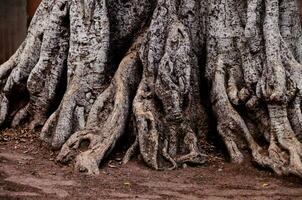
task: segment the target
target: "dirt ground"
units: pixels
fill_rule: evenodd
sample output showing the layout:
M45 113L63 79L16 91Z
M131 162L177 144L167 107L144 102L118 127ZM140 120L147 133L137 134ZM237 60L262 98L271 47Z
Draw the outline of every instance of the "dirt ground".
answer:
M288 177L282 178L277 176L266 170L260 170L248 164L237 166L224 162L221 156L214 155L210 156L210 160L207 165L196 167L189 167L173 171L155 171L148 168L138 159L132 161L128 164L123 166L119 165L120 157L117 153L101 167L101 173L98 177L93 177L77 173L73 173L72 165L68 166L64 166L59 164L54 161L56 153L52 151L33 134L25 131L15 132L10 130L0 133L0 199L90 199L187 199L191 200L202 199L302 199L302 181L294 177Z

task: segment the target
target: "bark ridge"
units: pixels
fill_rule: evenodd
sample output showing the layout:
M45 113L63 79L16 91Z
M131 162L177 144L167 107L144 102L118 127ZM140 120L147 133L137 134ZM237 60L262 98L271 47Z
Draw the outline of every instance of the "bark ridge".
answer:
M243 1L209 0L205 1L191 0L139 0L125 1L103 0L43 0L38 9L30 25L27 37L13 56L0 67L0 124L4 127L27 126L31 128L41 128L41 139L50 144L52 148L61 150L56 160L63 163L75 160L75 167L78 171L95 174L99 173L99 165L111 152L121 138L125 137L133 139L122 162L127 163L134 154L140 154L147 165L158 170L179 168L185 163L204 164L207 156L203 149L208 144L205 140L209 130L209 112L213 113L217 122L217 130L228 151L231 161L240 163L252 156L252 160L262 166L270 168L279 174L293 174L302 177L302 149L301 140L302 116L301 112L302 34L297 2L293 0L247 0Z

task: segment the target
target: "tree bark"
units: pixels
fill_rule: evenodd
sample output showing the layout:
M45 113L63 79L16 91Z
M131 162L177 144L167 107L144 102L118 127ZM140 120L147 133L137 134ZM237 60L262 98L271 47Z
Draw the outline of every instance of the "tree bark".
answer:
M302 177L302 157L301 133L302 123L301 104L302 46L301 25L296 0L247 0L243 1L209 0L205 1L191 0L139 0L125 1L103 0L43 0L29 28L28 36L12 58L0 67L1 90L0 107L0 125L5 126L28 126L33 129L41 127L41 139L60 151L56 160L64 163L75 159L75 169L91 174L99 174L99 165L110 153L123 136L130 137L126 127L136 136L125 155L123 163L127 163L134 154L139 153L147 165L158 170L179 168L185 163L204 164L207 156L203 149L207 144L206 137L209 130L209 116L213 113L217 122L217 131L224 143L233 162L240 163L252 156L253 161L262 166L270 168L279 174L293 174Z

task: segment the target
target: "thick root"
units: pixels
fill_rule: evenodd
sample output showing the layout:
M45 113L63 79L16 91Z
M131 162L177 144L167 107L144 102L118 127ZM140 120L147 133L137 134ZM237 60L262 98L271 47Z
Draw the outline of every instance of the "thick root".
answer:
M49 139L42 137L51 135L52 139L51 144L54 149L59 149L73 133L84 128L86 123L85 119L94 103L96 98L102 91L105 85L107 60L109 48L109 39L110 35L109 28L109 22L106 2L102 1L98 3L92 0L83 4L77 1L70 5L69 13L70 17L70 45L68 59L68 85L67 90L59 107L55 115L56 117L51 117L42 131L41 135L42 139L47 140ZM92 20L87 21L87 17Z
M288 157L287 161L288 159L287 165L284 169L284 174L294 174L298 176L302 177L302 164L301 160L302 152L302 145L297 139L290 125L290 122L288 121L287 112L286 106L274 105L269 105L268 107L271 120L271 134L275 136L280 147L286 151L287 151ZM283 156L281 153L280 155L281 151L278 155Z
M85 172L89 174L96 174L100 171L98 169L101 162L111 151L115 146L116 143L124 133L131 106L131 102L134 95L133 92L137 87L138 83L137 78L140 77L140 66L138 54L138 49L142 38L140 37L135 45L131 48L129 52L122 61L109 87L98 97L93 106L88 117L87 124L85 130L76 133L71 136L63 146L57 158L60 162L67 162L72 158L83 141L89 142L88 150L80 153L76 156L76 169L82 172Z
M38 62L32 70L27 81L27 88L30 94L30 100L28 104L15 115L12 121L12 126L15 127L21 124L21 122L29 118L29 114L31 123L30 122L29 128L33 129L37 126L42 126L48 117L49 112L54 103L59 87L64 86L62 82L62 76L66 70L66 65L68 50L68 24L65 22L69 19L67 15L68 7L66 1L62 1L53 8L50 18L49 25L46 29L45 28L41 49L40 57Z
M6 62L0 66L0 76L1 82L0 86L1 90L0 99L0 125L8 121L8 118L15 114L16 110L20 108L20 104L25 103L23 102L28 100L23 96L13 103L17 105L10 105L13 98L14 94L22 93L22 94L26 92L26 86L29 75L31 71L35 66L39 60L41 45L42 45L43 35L48 24L48 20L52 13L53 7L61 2L59 2L55 5L53 0L50 1L44 0L39 7L30 25L28 34L25 40L21 45L14 55Z
M147 165L157 170L164 169L173 169L181 166L185 163L203 164L207 157L202 153L198 142L200 133L206 130L204 126L206 120L204 111L200 101L199 82L197 77L198 71L196 56L193 52L193 46L190 39L192 36L177 16L177 3L170 1L160 1L154 13L149 35L142 48L141 56L144 66L143 78L141 82L133 104L133 112L136 118L137 134L136 144L138 143L140 153ZM169 17L161 18L164 13ZM182 9L188 9L185 4ZM191 11L195 9L190 7Z
M243 156L239 149L237 145L238 142L235 140L240 140L240 135L235 132L246 128L244 124L238 114L233 108L228 97L226 88L225 87L225 77L224 64L221 58L219 58L217 64L215 75L213 82L211 98L211 104L212 102L214 112L216 115L218 123L217 128L218 132L222 137L226 146L232 162L239 163L243 162Z
M299 39L300 26L295 25L294 21L288 18L288 12L294 16L295 1L292 1L288 4L275 0L267 0L264 6L260 0L249 1L246 11L236 8L235 1L229 4L229 9L233 11L226 16L224 10L215 10L220 14L218 19L212 19L217 27L224 31L218 32L216 27L211 25L209 45L210 50L214 56L208 60L207 73L212 86L211 91L212 106L218 122L218 131L222 138L233 162L242 162L246 152L246 144L251 153L254 161L261 166L270 168L278 174L287 175L292 174L302 177L301 144L298 139L301 129L301 95L302 83L300 78L302 67L297 61L299 54L294 47L293 40ZM226 18L233 16L234 23L230 25L225 23ZM243 22L239 15L245 11L247 15ZM293 32L293 38L289 38L288 32ZM230 33L235 34L237 38L233 38ZM280 15L283 20L279 25ZM262 14L265 22L261 22ZM245 27L239 24L246 23ZM228 55L232 55L231 59Z
M301 108L302 86L302 33L295 0L264 0L234 1L163 0L153 1L143 0L123 1L91 0L43 0L30 26L29 33L26 39L11 59L0 66L0 125L10 125L14 127L22 125L32 128L42 127L41 138L55 149L62 148L56 160L64 163L74 159L76 170L90 174L98 174L100 164L112 150L120 138L124 135L130 116L134 118L135 140L126 153L122 163L127 163L136 151L140 154L147 165L157 170L178 168L186 163L203 164L206 160L206 156L201 148L205 145L205 136L208 129L207 115L203 105L210 98L214 114L217 120L217 130L226 146L232 162L241 163L251 154L254 162L264 167L270 168L278 174L292 174L302 177L302 145L298 139L302 140L302 113ZM211 93L207 96L202 94L204 72L209 83Z

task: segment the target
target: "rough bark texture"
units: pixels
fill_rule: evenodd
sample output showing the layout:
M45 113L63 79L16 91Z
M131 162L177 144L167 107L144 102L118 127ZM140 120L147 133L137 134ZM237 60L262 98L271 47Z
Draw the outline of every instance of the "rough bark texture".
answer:
M251 0L238 5L236 1L228 1L228 3L220 3L212 4L210 11L216 14L210 15L208 30L209 34L207 44L209 51L206 70L207 76L212 85L211 96L212 106L218 122L218 131L225 143L232 161L240 163L244 160L243 150L247 144L252 154L254 161L263 166L272 168L277 174L294 174L301 176L302 169L301 160L301 144L298 140L301 133L301 83L300 79L301 71L301 29L296 1L260 0Z
M77 170L91 174L98 174L100 163L112 150L122 136L131 137L130 131L134 136L133 143L126 153L122 163L126 163L135 153L139 153L147 165L155 169L174 169L186 163L203 164L207 159L203 150L209 122L205 108L206 102L211 101L211 106L207 110L213 113L217 122L217 131L225 144L232 162L240 163L251 154L254 161L262 166L270 168L279 174L294 174L302 177L302 147L301 143L302 117L301 111L302 35L297 3L293 0L247 0L238 2L234 0L210 0L206 1L192 0L137 0L127 1L105 0L43 0L29 28L28 36L12 58L0 66L1 91L0 106L0 125L5 126L14 126L24 125L33 128L41 128L41 138L56 149L61 149L57 160L65 163L74 159ZM210 91L205 90L207 81Z

